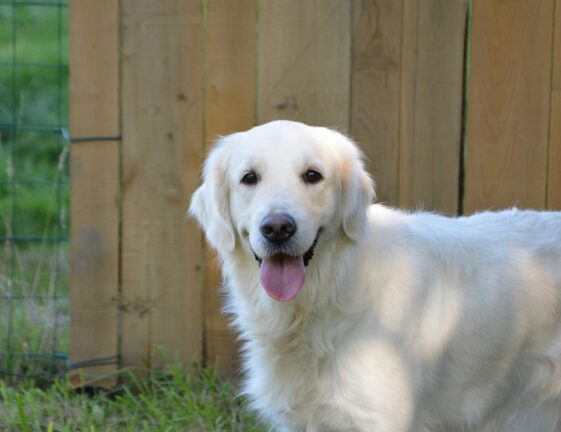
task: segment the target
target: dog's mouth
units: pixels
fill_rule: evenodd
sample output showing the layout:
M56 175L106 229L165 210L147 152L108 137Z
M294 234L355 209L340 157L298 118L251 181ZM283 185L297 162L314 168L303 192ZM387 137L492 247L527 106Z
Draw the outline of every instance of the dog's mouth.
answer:
M310 248L302 256L296 256L283 253L277 253L267 258L261 258L254 252L254 256L259 265L260 281L269 296L277 301L284 302L292 300L299 292L304 282L305 278L306 268L313 257L315 248L321 231L320 227Z

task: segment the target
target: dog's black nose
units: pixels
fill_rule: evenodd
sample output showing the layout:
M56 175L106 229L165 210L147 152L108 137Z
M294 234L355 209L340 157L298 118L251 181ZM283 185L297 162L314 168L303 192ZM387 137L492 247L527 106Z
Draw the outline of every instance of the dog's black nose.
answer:
M260 226L260 230L263 236L273 243L281 243L287 240L295 234L297 227L293 218L289 215L285 213L275 213L267 216L263 219Z

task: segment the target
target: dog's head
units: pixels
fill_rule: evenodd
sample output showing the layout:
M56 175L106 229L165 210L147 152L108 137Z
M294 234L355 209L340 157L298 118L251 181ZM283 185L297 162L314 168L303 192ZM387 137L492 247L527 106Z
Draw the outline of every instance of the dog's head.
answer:
M341 232L352 241L360 241L366 227L366 213L374 195L372 180L363 168L361 153L350 139L335 131L288 121L275 121L241 133L237 133L220 139L209 155L203 170L203 183L193 196L190 211L202 226L210 243L224 258L238 248L256 259L260 269L260 281L270 296L278 301L286 301L295 297L304 281L306 267L312 259L316 243Z

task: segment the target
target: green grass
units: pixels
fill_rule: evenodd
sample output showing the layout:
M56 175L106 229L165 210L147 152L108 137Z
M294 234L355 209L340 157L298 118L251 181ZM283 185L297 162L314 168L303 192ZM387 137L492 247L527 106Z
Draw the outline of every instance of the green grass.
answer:
M188 373L178 366L173 366L165 373L160 373L112 392L90 396L76 393L67 383L59 382L45 390L25 385L16 389L0 382L0 430L5 431L147 431L230 431L257 432L266 430L246 408L244 400L236 396L236 386L216 373L212 368L194 368Z
M13 376L13 381L18 381L21 375L32 376L41 381L48 380L54 371L60 370L64 361L53 359L49 355L54 351L63 353L68 352L69 333L69 302L68 295L69 249L67 244L56 246L42 243L36 246L4 247L0 252L0 368L8 371ZM44 352L47 356L37 355Z

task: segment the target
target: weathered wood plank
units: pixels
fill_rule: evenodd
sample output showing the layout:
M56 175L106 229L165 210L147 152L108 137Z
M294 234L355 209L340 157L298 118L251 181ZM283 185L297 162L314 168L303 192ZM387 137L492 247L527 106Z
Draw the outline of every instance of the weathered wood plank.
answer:
M461 159L460 153L462 134L463 80L465 33L468 0L404 0L404 13L402 45L401 106L400 128L399 203L402 207L436 210L455 215L459 207L459 174Z
M538 0L530 2L523 0L502 1L498 0L474 0L473 5L473 16L470 75L470 89L468 115L465 197L465 210L470 212L486 208L498 208L514 206L544 209L546 202L546 175L547 171L552 41L552 20L554 9L554 0Z
M70 102L71 133L73 137L116 136L120 134L119 123L119 51L118 0L103 0L95 1L77 0L70 2Z
M561 210L561 2L556 0L555 9L554 34L553 51L552 78L550 118L549 154L547 208Z
M367 169L375 178L377 186L376 191L378 201L394 205L398 204L398 175L400 96L402 2L392 0L353 0L352 5L353 32L352 37L352 72L351 76L352 100L350 126L351 134L361 146L367 158Z
M298 120L312 125L336 127L345 132L349 130L350 92L350 73L351 3L337 0L286 0L282 1L259 1L257 121L261 123L280 118Z
M72 216L70 290L71 303L70 354L72 363L118 356L118 319L117 306L119 278L119 141L87 142L71 145L71 212ZM74 1L70 4L70 129L73 137L119 136L119 73L118 0L103 0L98 2ZM116 382L114 374L110 379L99 379L115 371L117 367L116 363L109 365L79 369L72 372L72 377L77 386L86 382L102 386L111 386Z
M122 359L125 366L154 366L162 362L157 350L164 350L168 361L180 360L186 363L202 353L202 310L203 256L200 233L193 220L184 220L187 200L198 185L203 149L203 3L195 0L123 0L121 4L122 52L122 113L123 135L122 166L123 171L122 278Z
M255 123L255 91L256 85L255 74L256 52L256 9L254 0L207 0L207 61L206 142L209 149L216 137L251 128ZM223 305L222 294L219 289L221 281L214 253L209 249L207 253L207 264L205 268L204 309L205 339L204 343L207 360L214 364L223 372L232 375L238 370L238 348L225 316L220 312Z
M71 176L72 192L71 203L72 225L70 292L72 313L71 322L70 356L73 363L109 357L116 357L118 353L118 314L117 310L119 266L119 185L118 165L119 142L87 142L73 145L71 151ZM111 386L115 379L96 381L99 377L116 370L116 362L112 365L74 370L72 376L79 377L75 383L94 380L96 385Z

